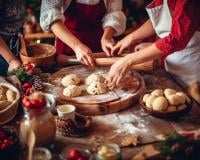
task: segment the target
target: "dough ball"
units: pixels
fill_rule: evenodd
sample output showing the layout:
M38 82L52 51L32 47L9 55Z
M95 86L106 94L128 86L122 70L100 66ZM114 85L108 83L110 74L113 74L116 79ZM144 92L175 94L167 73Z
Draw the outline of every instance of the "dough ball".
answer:
M143 102L146 102L147 98L151 95L149 94L145 94L143 97Z
M146 107L150 108L151 110L152 108L153 101L158 97L154 95L150 95L146 100Z
M187 107L186 104L181 105L177 106L177 110L182 110L186 108Z
M161 89L155 89L154 92L153 90L151 94L154 95L159 96L163 96L164 94L163 90Z
M0 111L4 110L6 108L12 103L6 100L2 100L4 101L0 101Z
M75 85L79 84L81 80L80 79L76 74L70 74L68 75L63 78L62 77L61 84L65 87L66 87L70 85Z
M152 105L153 109L154 110L161 111L165 111L167 109L168 105L167 99L165 97L161 96L159 97L158 97L154 100Z
M185 101L188 103L192 102L191 101L189 97L183 92L178 92L175 94L181 96L185 97Z
M176 93L176 90L168 88L164 90L164 93L165 97L169 97L171 95Z
M167 111L168 112L176 111L176 109L177 111L176 106L168 106Z
M87 85L89 85L94 82L97 82L104 83L105 79L105 78L102 74L96 73L95 73L91 74L91 75L87 77L86 82Z
M185 103L185 97L174 94L175 95L171 95L168 97L167 98L170 105L177 105L175 106L180 105Z
M74 85L70 85L63 90L63 95L67 97L76 97L81 95L82 91L82 89L78 86Z
M7 100L11 102L15 100L16 98L16 93L13 91L9 89L8 89L6 93Z
M7 92L8 88L3 86L0 86L0 95L6 95L6 90Z
M0 101L7 100L7 99L5 95L0 95Z
M104 83L98 82L93 82L88 86L87 91L88 93L92 95L96 95L103 94L107 92L107 87Z

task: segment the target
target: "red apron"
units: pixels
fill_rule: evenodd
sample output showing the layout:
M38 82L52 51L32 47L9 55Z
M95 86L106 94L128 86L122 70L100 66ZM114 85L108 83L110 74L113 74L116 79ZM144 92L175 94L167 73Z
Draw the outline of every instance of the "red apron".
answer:
M75 1L77 0L72 0L72 1L68 9L64 12L65 19L64 23L66 26L71 32L74 35L82 42L90 48L93 52L97 52L101 51L101 45L100 41L103 34L102 21L102 19L106 12L106 8L103 0L100 0L98 4L92 5L82 4ZM57 38L56 41L56 46L58 54L62 54L73 55L74 53L72 49L61 41L61 40Z

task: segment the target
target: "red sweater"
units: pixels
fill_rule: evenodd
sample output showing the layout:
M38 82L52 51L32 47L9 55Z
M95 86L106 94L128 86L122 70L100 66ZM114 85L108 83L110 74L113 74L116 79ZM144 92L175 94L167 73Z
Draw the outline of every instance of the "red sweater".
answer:
M169 35L156 41L156 46L161 50L164 52L164 57L174 52L179 51L185 48L195 32L196 31L200 28L200 1L198 0L168 0L168 5L170 10L172 14L172 24L171 31ZM163 4L163 0L155 0L154 2L150 4L149 8L152 8Z

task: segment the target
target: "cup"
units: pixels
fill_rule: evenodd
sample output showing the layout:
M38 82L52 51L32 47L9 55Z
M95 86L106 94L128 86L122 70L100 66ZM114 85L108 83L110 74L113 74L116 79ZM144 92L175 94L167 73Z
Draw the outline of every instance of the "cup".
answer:
M75 118L75 109L76 109L74 105L67 104L65 105L61 105L57 107L57 112L59 117L66 119L70 119L74 120Z

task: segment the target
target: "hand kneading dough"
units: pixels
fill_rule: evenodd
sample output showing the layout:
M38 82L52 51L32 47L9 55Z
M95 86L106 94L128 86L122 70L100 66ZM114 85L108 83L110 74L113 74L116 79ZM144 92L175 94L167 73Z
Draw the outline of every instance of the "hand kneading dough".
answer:
M93 82L88 86L87 91L88 93L92 95L96 95L103 94L107 92L107 86L103 83L97 82Z
M143 102L146 102L147 98L151 95L149 94L145 94L143 97Z
M161 111L165 111L167 109L168 103L166 98L162 96L158 97L154 100L152 105L153 109L154 110Z
M5 87L3 86L0 86L0 95L6 95L6 91L9 90Z
M78 86L74 85L70 85L63 90L63 95L67 97L76 97L81 95L82 91L82 89Z
M169 95L171 96L167 97L167 99L170 105L176 105L174 106L180 105L185 103L185 98L182 96L178 96L180 95L172 94L174 95Z
M152 107L153 101L158 97L154 95L150 95L146 100L146 106L151 109L152 109Z
M154 95L159 96L163 96L164 94L163 90L161 89L155 89L154 92L153 90L151 94Z
M164 90L164 93L165 97L169 97L171 95L176 93L177 91L173 89L168 88Z
M13 91L9 89L10 90L7 90L6 94L7 100L11 102L15 100L16 98L16 93Z
M188 103L190 103L191 100L190 99L185 93L181 92L177 92L176 95L182 96L185 97L185 101Z
M61 84L65 87L66 87L70 85L74 85L79 84L81 80L80 79L76 74L70 74L68 75L63 78L62 77Z
M0 101L0 111L1 111L8 107L8 106L12 103L6 100L3 101Z
M98 73L95 73L91 74L91 75L87 77L86 82L87 85L89 85L94 82L97 82L104 83L105 79L106 78L102 75Z

